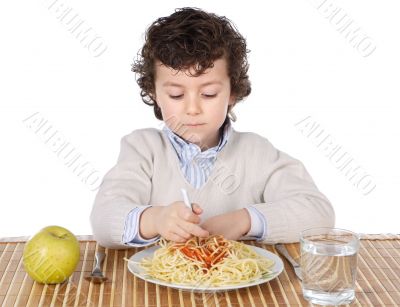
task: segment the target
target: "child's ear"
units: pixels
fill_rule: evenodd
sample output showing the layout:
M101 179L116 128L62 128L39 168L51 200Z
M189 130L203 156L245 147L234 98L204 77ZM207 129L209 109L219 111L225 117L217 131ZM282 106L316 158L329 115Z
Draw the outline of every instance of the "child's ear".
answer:
M157 107L160 107L157 101L155 93L149 93L150 98L159 106Z
M233 95L231 95L229 99L229 103L227 104L231 107L229 108L233 108L233 107L236 103L236 97Z

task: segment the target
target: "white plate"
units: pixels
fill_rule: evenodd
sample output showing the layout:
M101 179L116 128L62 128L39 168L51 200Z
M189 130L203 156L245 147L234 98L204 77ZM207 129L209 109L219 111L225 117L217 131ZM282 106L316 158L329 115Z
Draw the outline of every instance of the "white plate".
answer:
M282 261L277 255L266 250L258 247L247 245L252 249L258 254L263 257L270 259L274 261L274 265L271 269L273 273L269 277L252 281L247 283L237 284L239 285L221 286L217 287L213 286L201 286L195 285L195 286L172 283L152 278L146 274L144 269L140 267L137 263L128 262L128 268L131 273L140 278L146 281L157 284L173 288L193 291L206 292L224 291L253 286L256 285L267 282L277 277L283 270L284 266ZM141 251L131 256L130 260L137 262L140 262L143 258L148 257L152 257L154 252L161 246L156 245Z

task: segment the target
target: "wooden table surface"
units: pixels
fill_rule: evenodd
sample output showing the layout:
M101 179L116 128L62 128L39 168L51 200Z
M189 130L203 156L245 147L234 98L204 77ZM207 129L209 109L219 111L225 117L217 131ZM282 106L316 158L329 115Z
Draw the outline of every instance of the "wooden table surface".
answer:
M213 293L196 293L174 289L145 282L131 274L127 269L127 263L123 259L145 248L134 248L127 250L119 250L105 249L97 244L90 236L79 236L81 252L81 259L75 271L67 281L58 285L44 285L35 282L25 273L22 262L22 252L27 238L8 238L0 239L0 306L7 306L189 306L314 306L303 299L301 285L289 264L284 259L285 269L276 279L260 285L236 290ZM356 300L348 306L400 306L400 235L365 235L362 240L359 255L356 288ZM102 267L109 281L103 284L95 284L87 282L83 277L90 273L94 264L94 255L97 250L104 250L107 256ZM273 245L260 244L253 241L246 241L245 243L264 248L272 252L277 253ZM299 257L298 244L286 244L287 248L294 257Z

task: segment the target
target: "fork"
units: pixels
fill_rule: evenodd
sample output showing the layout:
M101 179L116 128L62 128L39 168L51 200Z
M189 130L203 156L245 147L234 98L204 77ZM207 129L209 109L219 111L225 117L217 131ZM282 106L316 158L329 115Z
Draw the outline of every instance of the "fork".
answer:
M101 265L105 257L105 253L103 252L96 252L95 257L95 266L91 274L90 275L85 277L86 280L95 283L100 283L105 282L108 278L104 276L104 275L101 269Z
M286 258L289 263L290 263L294 270L295 274L300 281L302 280L301 270L300 266L298 262L294 260L287 250L284 244L276 244L275 247L278 252L285 258Z

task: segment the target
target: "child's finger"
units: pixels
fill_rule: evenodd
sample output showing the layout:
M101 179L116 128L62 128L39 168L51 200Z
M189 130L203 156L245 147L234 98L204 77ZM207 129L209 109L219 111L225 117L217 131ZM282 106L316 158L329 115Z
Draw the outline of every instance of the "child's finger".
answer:
M180 226L187 232L190 234L193 234L194 236L203 237L207 237L209 236L209 232L198 225L184 221Z
M170 240L174 242L178 242L182 243L187 241L186 239L175 233L170 233L164 237L168 240Z
M193 208L194 213L199 214L200 214L204 211L203 210L197 203L193 203L192 206L192 210Z
M196 214L192 212L189 208L185 207L181 209L178 214L180 218L181 218L186 221L189 222L197 224L200 223L200 217Z
M191 237L191 234L187 232L181 227L179 225L175 225L177 226L173 228L172 232L174 233L186 241L187 240Z

